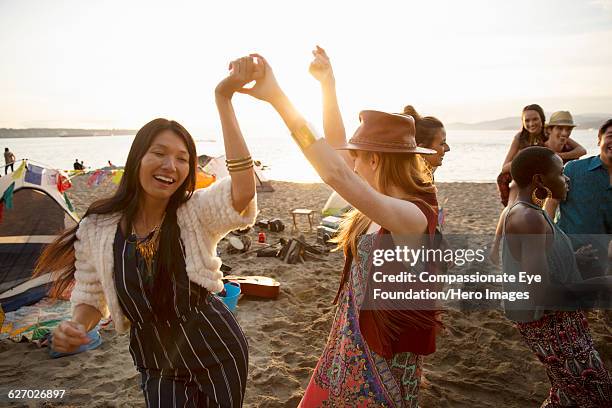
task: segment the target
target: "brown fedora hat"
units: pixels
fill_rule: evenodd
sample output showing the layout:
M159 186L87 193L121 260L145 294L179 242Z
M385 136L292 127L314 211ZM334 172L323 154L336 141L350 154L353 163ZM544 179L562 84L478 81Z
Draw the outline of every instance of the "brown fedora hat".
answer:
M408 115L395 114L371 110L365 110L360 112L359 116L360 120L360 125L350 140L343 146L337 148L340 150L360 150L377 152L396 153L405 153L436 154L435 150L419 147L417 146L415 136L416 133L414 119Z
M558 126L565 126L574 127L578 126L574 122L571 113L568 111L557 111L552 114L549 121L546 125L547 127Z

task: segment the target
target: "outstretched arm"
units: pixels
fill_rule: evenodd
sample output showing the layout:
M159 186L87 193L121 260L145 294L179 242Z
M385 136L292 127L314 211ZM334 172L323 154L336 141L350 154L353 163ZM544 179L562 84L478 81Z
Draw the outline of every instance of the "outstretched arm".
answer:
M324 181L340 194L347 201L371 220L392 232L398 234L406 234L421 233L425 231L427 225L427 221L424 215L417 206L409 202L384 195L378 192L352 171L343 159L330 145L325 139L317 139L299 136L295 139L301 139L300 146L304 154ZM253 88L240 91L262 100L269 102L279 114L287 126L294 135L311 135L312 130L304 119L278 85L271 68L262 56L256 55L264 63L265 74L263 78L259 80Z
M568 138L566 144L573 149L567 152L563 152L557 153L563 160L569 160L578 159L587 153L585 148L573 139Z
M215 99L221 122L225 147L226 159L229 161L243 159L250 157L250 153L242 135L231 100L234 93L263 73L260 67L256 67L253 57L244 57L230 63L230 72L227 77L220 82L215 90ZM241 166L246 168L236 171L230 171L232 204L234 209L239 213L243 211L255 196L255 184L253 168L247 165Z
M346 133L339 106L336 91L335 77L333 71L330 60L323 48L317 46L313 53L313 60L309 67L309 71L314 78L320 83L322 91L323 117L323 127L326 141L333 147L336 148L346 143ZM340 153L351 169L354 165L354 159L345 151L341 151Z

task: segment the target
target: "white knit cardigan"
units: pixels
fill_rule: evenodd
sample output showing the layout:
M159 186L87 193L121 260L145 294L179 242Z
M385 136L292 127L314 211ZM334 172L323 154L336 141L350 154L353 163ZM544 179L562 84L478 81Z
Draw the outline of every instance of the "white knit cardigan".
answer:
M241 215L232 207L231 188L231 179L227 177L216 182L209 188L197 190L189 200L177 209L177 218L181 238L185 248L186 270L190 280L214 293L223 290L222 274L219 270L222 262L216 255L217 244L228 232L254 223L257 211L255 196ZM121 213L105 215L91 215L82 219L76 232L75 251L75 285L71 295L72 308L79 304L88 304L98 309L104 317L112 316L117 332L124 333L129 329L130 323L123 313L119 303L115 287L113 272L114 259L113 254L113 243Z

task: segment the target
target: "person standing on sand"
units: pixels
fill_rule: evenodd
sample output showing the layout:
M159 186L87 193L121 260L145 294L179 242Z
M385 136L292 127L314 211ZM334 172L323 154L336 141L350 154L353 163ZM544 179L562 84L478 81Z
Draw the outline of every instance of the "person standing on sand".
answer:
M589 244L596 252L597 260L581 270L585 278L604 275L608 269L612 269L606 253L612 239L612 119L608 119L600 128L598 132L598 144L600 151L598 155L568 163L563 172L572 180L566 200L560 202L554 199L548 200L546 204L546 210L553 219L559 206L559 216L556 223L571 239L575 250Z
M550 149L542 147L528 147L520 152L512 162L511 172L518 189L517 201L506 212L503 227L503 249L502 253L503 273L517 277L521 270L532 275L541 277L542 285L523 287L518 290L528 290L529 300L521 303L505 302L506 317L514 322L525 343L545 366L551 385L549 395L541 406L547 408L574 407L597 408L612 407L612 380L593 344L586 317L579 309L585 300L591 300L599 293L612 293L612 276L584 280L578 271L575 254L569 239L559 227L555 225L542 208L546 197L564 200L570 180L563 173L563 161Z
M301 401L300 407L341 406L372 406L417 407L423 355L434 352L436 333L441 324L435 311L362 310L373 249L384 235L391 234L395 237L410 235L413 240L410 244L418 246L433 236L437 221L435 188L427 177L423 163L417 154L435 154L433 150L417 147L415 139L415 125L412 117L375 111L362 111L360 115L361 125L347 144L343 132L336 132L326 126L325 139L318 139L311 127L293 106L278 84L268 62L258 54L251 54L264 66L265 74L252 88L238 91L270 103L280 115L304 154L324 181L355 207L341 231L337 241L347 257L336 300L338 307L327 344Z
M115 194L91 205L77 227L67 231L44 251L36 266L36 275L50 271L58 275L51 295L58 296L74 278L75 284L71 296L73 320L63 322L53 331L51 345L57 352L70 352L89 342L86 333L97 325L102 316L111 316L117 332L130 332L129 350L141 377L141 385L147 407L195 406L202 407L241 407L246 387L248 364L248 346L246 338L233 314L214 293L223 290L221 261L216 255L216 245L229 231L253 224L256 216L256 193L252 160L237 123L231 100L236 91L256 78L257 72L250 58L241 58L230 63L231 73L216 86L215 95L223 132L229 177L219 180L208 188L195 191L197 160L195 144L187 130L176 122L163 119L152 120L140 129L134 139L125 166L125 172Z
M5 167L5 175L9 174L8 173L8 168L10 167L12 173L14 170L14 163L16 159L14 154L10 151L8 147L5 147L4 153Z

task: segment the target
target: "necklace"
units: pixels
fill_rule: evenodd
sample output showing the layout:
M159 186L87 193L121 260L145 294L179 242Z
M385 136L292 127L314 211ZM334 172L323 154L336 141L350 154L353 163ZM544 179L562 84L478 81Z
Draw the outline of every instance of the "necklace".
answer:
M139 241L133 224L132 227L132 233L136 238L136 250L145 261L148 271L152 273L151 268L153 259L158 249L161 229L165 216L165 212L160 222L144 239Z

